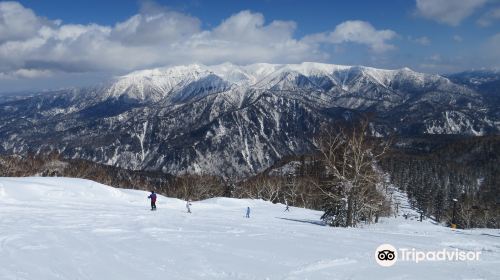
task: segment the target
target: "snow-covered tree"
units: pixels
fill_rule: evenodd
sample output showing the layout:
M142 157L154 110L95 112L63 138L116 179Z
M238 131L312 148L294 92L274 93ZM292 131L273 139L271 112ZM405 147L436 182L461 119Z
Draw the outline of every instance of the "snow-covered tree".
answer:
M325 167L326 175L317 185L325 197L323 218L329 225L346 227L355 226L361 220L371 219L372 215L381 210L384 199L383 194L377 189L377 185L382 179L375 167L377 160L385 151L387 146L380 147L368 136L368 121L364 121L354 126L348 127L340 125L333 127L323 127L322 132L315 140L320 157Z

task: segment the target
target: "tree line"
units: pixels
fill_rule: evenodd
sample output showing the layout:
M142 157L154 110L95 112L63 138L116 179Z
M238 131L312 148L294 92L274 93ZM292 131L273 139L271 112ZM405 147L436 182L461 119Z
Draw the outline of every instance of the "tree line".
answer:
M446 144L436 144L436 138L430 138L419 141L420 151L404 148L395 148L380 161L383 170L390 174L392 182L408 194L411 204L425 215L438 221L448 224L454 223L462 228L485 227L500 228L500 137L496 136L476 137L458 139L447 139Z
M379 217L391 215L391 202L385 191L387 185L384 179L388 174L392 183L408 194L412 206L418 209L426 216L448 224L453 222L463 228L480 227L500 227L500 180L500 137L479 137L459 139L441 139L437 136L419 140L399 139L392 144L384 139L370 137L368 120L354 123L337 123L324 125L313 141L317 149L308 155L289 156L278 164L252 177L240 179L223 178L219 176L196 174L178 176L152 171L129 170L82 160L61 158L60 154L0 156L0 176L63 176L89 179L108 185L130 189L153 190L163 195L182 199L199 200L215 197L251 198L324 211L323 221L330 226L354 227L362 223L377 222Z
M389 207L380 189L380 175L373 166L378 156L374 143L367 135L367 123L354 127L341 125L324 127L321 134L317 135L314 140L318 148L315 153L298 157L290 157L289 160L298 162L288 174L273 174L271 169L249 178L235 180L209 175L192 175L174 176L160 172L128 170L96 163L84 160L66 159L54 152L46 155L29 155L25 156L13 155L0 157L0 176L63 176L89 179L112 186L131 189L152 190L167 196L183 199L198 200L223 196L229 197L261 199L275 203L281 203L293 206L326 211L322 219L328 224L334 226L355 226L360 222L375 222L380 215L387 214Z

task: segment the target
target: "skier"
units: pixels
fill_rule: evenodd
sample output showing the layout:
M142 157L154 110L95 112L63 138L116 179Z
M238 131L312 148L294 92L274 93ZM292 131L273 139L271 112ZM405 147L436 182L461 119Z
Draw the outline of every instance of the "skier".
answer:
M289 206L287 200L285 200L286 207L284 212L289 212L290 210L289 211Z
M246 218L250 218L250 207L247 207L246 214Z
M191 206L192 205L190 200L189 199L186 201L186 205L187 213L191 213L190 205Z
M155 192L153 191L151 191L151 193L148 197L148 199L151 199L151 211L156 210L156 199L157 197Z

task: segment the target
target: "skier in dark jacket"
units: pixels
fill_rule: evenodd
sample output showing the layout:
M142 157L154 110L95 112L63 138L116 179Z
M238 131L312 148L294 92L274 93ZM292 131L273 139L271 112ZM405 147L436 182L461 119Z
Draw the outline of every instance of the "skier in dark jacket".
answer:
M152 200L151 201L151 210L156 210L156 199L157 197L155 192L153 191L150 192L152 193L148 196L148 199Z

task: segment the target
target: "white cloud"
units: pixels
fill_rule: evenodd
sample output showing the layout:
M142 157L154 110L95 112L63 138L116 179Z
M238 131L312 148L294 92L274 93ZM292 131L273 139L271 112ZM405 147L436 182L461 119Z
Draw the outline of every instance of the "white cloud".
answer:
M336 26L335 30L331 32L317 34L311 35L305 38L305 41L313 42L337 44L344 43L354 43L363 44L369 46L372 51L377 52L384 52L395 48L395 46L386 42L392 39L398 34L391 30L377 30L368 22L357 20L352 21L346 21Z
M113 28L110 39L120 41L126 44L135 45L147 45L172 42L173 41L184 40L199 32L201 23L198 19L177 12L165 10L161 11L149 12L135 15L124 22L119 23Z
M490 26L492 23L498 20L500 20L500 8L496 8L489 11L484 14L477 20L477 24L484 27Z
M438 62L442 60L441 55L439 54L434 54L430 56L429 59L430 60L436 62Z
M19 69L12 72L6 73L0 73L0 78L5 79L9 79L28 78L30 79L35 78L44 78L52 76L53 73L49 70L26 69L25 69Z
M214 38L218 39L235 41L240 42L271 41L285 41L291 38L296 28L295 22L291 21L274 21L266 26L264 16L259 13L253 13L249 11L242 11L230 17L224 21L211 32Z
M462 37L459 35L455 35L451 38L453 38L453 40L460 43L461 42L463 42L463 37Z
M431 44L431 40L426 36L425 36L414 38L410 36L409 35L408 39L413 42L414 42L423 46L429 46Z
M158 6L151 2L145 2L139 13L113 26L64 24L58 20L51 21L38 16L31 10L16 2L0 2L0 78L28 77L43 77L52 73L74 73L104 71L113 72L121 72L150 67L198 62L208 64L222 63L227 61L240 64L260 62L281 63L301 62L307 60L326 60L330 55L322 49L323 44L337 45L348 42L366 45L371 51L382 52L395 48L387 42L397 35L393 30L377 30L370 23L361 21L347 21L338 25L334 31L311 35L303 38L295 38L296 23L292 21L283 21L277 20L266 22L263 14L246 11L242 11L229 17L213 28L203 29L202 24L198 18Z
M441 23L447 24L453 26L458 26L462 20L466 18L472 14L476 9L484 5L488 0L416 0L417 14L423 17L434 20Z
M31 10L25 8L17 2L0 2L0 44L10 40L21 40L29 38L33 36L38 32L39 28L45 24L50 24L41 18L36 16Z

